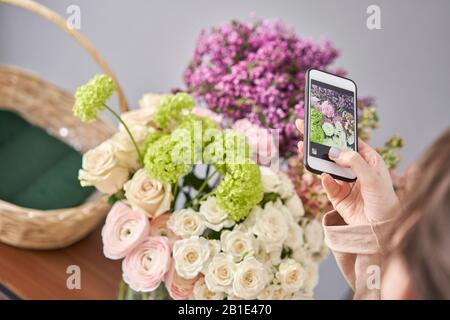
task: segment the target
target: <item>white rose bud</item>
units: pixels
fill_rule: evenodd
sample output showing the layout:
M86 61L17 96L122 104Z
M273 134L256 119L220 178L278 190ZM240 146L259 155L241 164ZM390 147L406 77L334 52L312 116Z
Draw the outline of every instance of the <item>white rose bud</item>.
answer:
M267 250L271 250L282 246L288 235L288 223L286 217L276 208L274 206L273 201L266 204L264 210L260 207L255 207L254 209L256 217L256 222L254 232L260 240L264 243Z
M146 94L144 94L139 101L139 106L143 109L154 109L158 106L161 101L161 99L166 95L162 94L148 93Z
M304 229L305 233L305 237L306 243L309 249L312 253L315 253L320 252L321 249L324 241L324 234L322 226L320 222L316 220L312 220L306 225Z
M116 148L108 141L106 141L95 148L90 150L83 155L82 165L82 169L79 170L79 179L82 186L95 186L101 193L111 194L115 193L121 189L123 185L128 179L128 169L123 167L118 160L116 153Z
M221 233L221 245L223 251L232 255L235 261L240 261L246 255L251 254L255 252L255 247L256 241L252 234L248 234L238 230L231 231L227 230Z
M268 167L261 166L260 169L264 193L280 193L280 192L282 188L282 182L279 175L274 171Z
M124 186L125 196L133 208L144 211L150 218L155 218L170 210L170 208L173 197L170 184L164 184L156 180L151 179L148 175L145 169L139 169L133 176Z
M223 292L227 293L231 287L236 267L233 256L225 253L219 253L214 257L209 265L208 265L206 274L205 275L205 281L207 286L210 291L218 293Z
M280 284L273 284L269 285L258 295L258 299L261 300L285 300L287 296Z
M205 282L205 279L202 277L195 283L193 291L193 299L196 300L222 300L225 298L225 294L222 292L214 292L208 289L208 288Z
M155 110L150 108L143 109L138 109L126 112L121 114L121 118L128 128L131 128L137 126L143 126L149 128L154 127L153 117ZM125 127L121 124L119 124L119 131L126 132Z
M113 136L110 141L116 149L116 155L120 163L125 167L130 169L135 170L140 166L136 149L129 135L125 131L120 131ZM130 128L132 135L139 147L142 143L148 133L153 130L143 126L135 126Z
M306 272L303 268L302 265L292 259L287 259L282 262L279 267L279 271L277 272L277 276L283 289L287 293L293 293L300 290L303 286L305 282L307 276Z
M180 276L186 279L193 279L201 272L211 255L209 242L204 238L196 236L185 239L176 241L173 247L173 256L175 264L175 270Z
M205 218L205 226L217 232L221 230L225 227L228 228L234 225L234 221L228 218L228 214L220 208L217 204L216 197L210 195L207 200L202 203L199 211L201 215Z
M286 200L285 204L286 206L289 210L294 220L298 222L304 215L305 213L304 207L302 202L298 195L295 192L293 195Z
M303 246L304 242L304 238L303 229L297 223L291 224L289 226L288 236L284 244L293 250L297 249L299 247Z
M233 283L233 294L238 297L244 299L255 299L262 291L268 283L270 279L268 272L264 265L253 257L250 257L245 259L237 265L236 271Z
M167 223L168 227L177 235L182 237L197 236L202 235L206 228L204 218L197 212L190 208L182 209L173 213Z
M286 199L292 196L295 192L295 188L291 180L285 173L280 171L278 174L279 174L281 185L279 193L282 199Z

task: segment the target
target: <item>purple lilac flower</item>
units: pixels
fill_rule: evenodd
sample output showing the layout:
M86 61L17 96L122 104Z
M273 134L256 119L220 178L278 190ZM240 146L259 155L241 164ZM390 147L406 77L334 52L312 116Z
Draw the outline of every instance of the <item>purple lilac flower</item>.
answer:
M221 26L201 31L193 57L184 73L184 80L188 91L214 111L220 113L234 121L245 118L260 126L279 130L280 154L286 156L295 152L299 137L294 125L295 118L304 118L304 96L305 72L310 68L328 70L338 55L338 51L327 39L320 43L298 36L279 20L259 20L252 22L243 22L235 20ZM341 75L346 73L342 70L331 70Z

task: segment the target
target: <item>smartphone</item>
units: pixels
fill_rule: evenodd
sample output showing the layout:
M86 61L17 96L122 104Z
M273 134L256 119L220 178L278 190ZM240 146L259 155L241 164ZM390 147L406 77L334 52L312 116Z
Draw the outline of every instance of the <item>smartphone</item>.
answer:
M327 173L337 179L350 182L356 180L356 176L351 169L342 167L337 164L327 156L331 147L343 149L358 151L357 120L357 88L355 82L349 79L316 69L309 69L306 74L305 93L305 103L304 164L307 169L315 174Z

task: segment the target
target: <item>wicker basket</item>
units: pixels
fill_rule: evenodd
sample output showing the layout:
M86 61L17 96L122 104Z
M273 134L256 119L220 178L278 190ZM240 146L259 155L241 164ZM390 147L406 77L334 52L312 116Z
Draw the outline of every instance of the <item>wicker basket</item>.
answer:
M11 66L0 65L0 106L19 113L23 118L35 125L46 129L48 133L56 137L80 151L84 152L110 137L114 132L113 126L104 120L100 119L93 125L84 123L72 115L73 95L31 74ZM0 200L0 241L18 247L37 249L50 249L66 247L87 235L104 217L109 207L104 198L96 191L86 202L78 207L44 211L20 207ZM0 4L5 3L24 8L44 17L74 37L91 55L100 66L103 72L111 76L116 82L121 112L128 110L124 95L114 75L108 66L88 40L75 30L69 29L64 19L45 7L32 1L24 0L0 0Z

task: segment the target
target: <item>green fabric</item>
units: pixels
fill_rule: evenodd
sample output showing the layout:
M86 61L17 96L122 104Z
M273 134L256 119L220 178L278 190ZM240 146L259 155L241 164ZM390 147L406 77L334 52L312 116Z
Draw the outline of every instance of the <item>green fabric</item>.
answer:
M0 110L0 199L20 206L37 209L46 210L72 207L81 204L93 192L93 188L85 188L81 187L77 178L78 171L81 166L82 156L76 150L54 137L47 134L45 130L30 124L13 112Z

